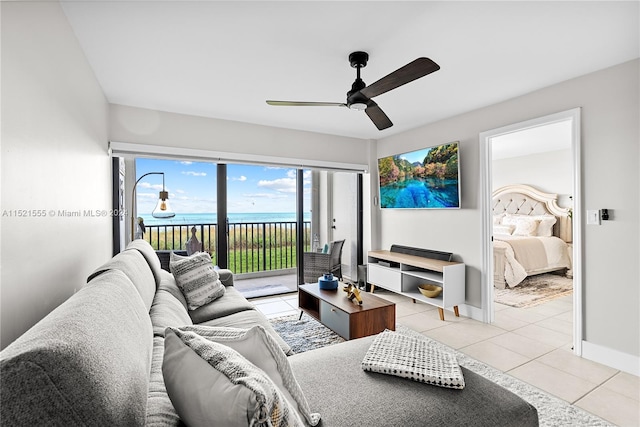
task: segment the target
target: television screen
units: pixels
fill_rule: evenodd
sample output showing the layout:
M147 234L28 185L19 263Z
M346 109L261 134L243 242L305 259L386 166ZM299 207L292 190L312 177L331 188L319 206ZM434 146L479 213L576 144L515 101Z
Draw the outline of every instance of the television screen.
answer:
M458 148L458 142L450 143L401 154L378 159L378 165L380 197L380 208L434 208L460 208Z

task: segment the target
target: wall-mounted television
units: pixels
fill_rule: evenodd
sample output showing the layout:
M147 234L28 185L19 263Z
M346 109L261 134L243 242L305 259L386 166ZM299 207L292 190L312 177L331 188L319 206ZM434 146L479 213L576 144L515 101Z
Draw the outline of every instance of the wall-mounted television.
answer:
M458 149L458 141L378 159L379 191L380 207L396 209L427 209L460 208L460 176Z

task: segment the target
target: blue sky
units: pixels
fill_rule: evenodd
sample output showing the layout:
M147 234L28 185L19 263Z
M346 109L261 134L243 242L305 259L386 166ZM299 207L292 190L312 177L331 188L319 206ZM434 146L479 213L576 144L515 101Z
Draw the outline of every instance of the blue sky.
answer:
M228 213L296 212L296 169L230 164L227 167L227 183ZM165 188L169 193L170 206L176 213L212 213L216 211L216 172L216 164L212 163L171 160L143 159L136 159L136 179L148 172L165 172ZM140 214L151 213L158 199L158 193L162 188L162 175L149 175L139 182L136 189L137 197L137 209ZM310 209L311 171L304 172L305 211Z
M418 162L423 163L424 159L432 147L424 149L398 155L401 159L405 159L411 163Z

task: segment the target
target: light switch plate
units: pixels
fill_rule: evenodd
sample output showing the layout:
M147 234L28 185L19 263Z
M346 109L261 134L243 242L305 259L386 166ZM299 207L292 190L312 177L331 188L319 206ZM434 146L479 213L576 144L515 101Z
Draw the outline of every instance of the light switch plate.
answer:
M600 211L598 210L587 210L587 225L599 225L601 224L600 219Z

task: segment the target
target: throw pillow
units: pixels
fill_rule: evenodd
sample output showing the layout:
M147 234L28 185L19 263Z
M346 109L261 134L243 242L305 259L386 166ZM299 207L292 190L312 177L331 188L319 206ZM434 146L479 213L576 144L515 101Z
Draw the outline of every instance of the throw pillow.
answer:
M313 427L320 421L320 414L311 413L308 403L293 373L287 357L276 340L261 326L257 325L247 329L227 327L215 327L199 325L186 325L178 328L171 328L176 335L183 337L187 333L194 333L210 341L223 344L235 350L256 366L264 371L280 390L298 413L300 417Z
M463 374L454 355L438 348L427 341L395 331L385 330L376 337L367 352L361 364L363 370L392 375L446 388L463 389L465 385Z
M212 425L237 426L304 426L302 420L267 374L230 347L206 339L192 332L183 332L177 335L175 329L167 328L165 335L165 347L162 371L168 395L180 418L189 426L208 426Z
M204 251L187 257L177 255L171 251L170 260L170 269L175 279L178 286L184 295L188 306L188 310L194 310L199 307L209 303L224 295L225 291L224 285L220 282L218 272L214 270L210 255Z

